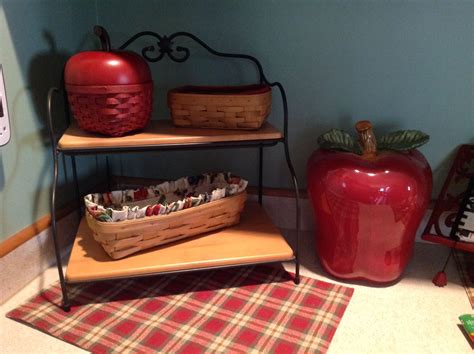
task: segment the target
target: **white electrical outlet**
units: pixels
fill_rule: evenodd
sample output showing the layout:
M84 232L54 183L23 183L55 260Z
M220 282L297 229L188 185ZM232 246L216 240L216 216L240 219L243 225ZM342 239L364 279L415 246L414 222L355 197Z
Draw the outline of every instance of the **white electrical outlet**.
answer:
M6 145L9 142L11 133L10 130L9 112L8 109L6 92L2 66L0 63L0 146Z

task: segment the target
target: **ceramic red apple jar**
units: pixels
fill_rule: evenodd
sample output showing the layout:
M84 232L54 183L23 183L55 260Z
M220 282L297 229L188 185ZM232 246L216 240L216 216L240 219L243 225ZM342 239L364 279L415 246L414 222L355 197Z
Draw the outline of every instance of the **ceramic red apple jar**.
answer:
M119 136L145 127L150 119L152 108L153 83L148 65L144 59L134 52L122 50L111 50L109 37L104 28L97 26L93 29L102 41L102 51L86 51L75 54L67 61L65 69L65 81L69 104L73 115L81 129L113 136Z
M412 254L416 232L429 203L432 187L432 172L426 159L416 148L427 142L430 137L419 131L400 131L389 134L376 141L370 121L360 121L355 125L360 139L357 143L349 134L339 130L332 130L322 135L318 140L320 148L313 153L307 164L307 177L308 189L314 212L316 231L316 248L321 264L326 271L337 278L354 280L360 279L378 283L387 283L398 279L402 274Z

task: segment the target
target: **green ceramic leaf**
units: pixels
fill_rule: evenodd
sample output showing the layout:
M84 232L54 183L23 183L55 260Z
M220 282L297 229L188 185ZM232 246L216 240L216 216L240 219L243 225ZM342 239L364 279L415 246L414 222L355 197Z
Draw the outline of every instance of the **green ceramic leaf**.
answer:
M429 135L417 130L403 130L390 133L383 136L377 143L377 147L380 149L403 151L411 150L423 145L429 141Z
M357 152L359 147L354 142L353 138L347 133L342 130L333 129L321 135L317 140L318 143L322 149L333 150L339 150L351 152Z

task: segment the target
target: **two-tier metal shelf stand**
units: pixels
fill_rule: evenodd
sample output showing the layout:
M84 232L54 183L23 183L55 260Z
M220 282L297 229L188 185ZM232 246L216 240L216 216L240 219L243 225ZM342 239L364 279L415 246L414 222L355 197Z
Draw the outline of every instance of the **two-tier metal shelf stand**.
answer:
M223 53L214 50L197 37L187 32L177 32L169 36L161 36L154 32L138 32L119 48L124 49L140 37L150 37L156 39L156 45L143 48L140 54L150 62L156 62L167 56L175 62L185 62L190 56L190 49L179 46L174 47L174 41L180 38L190 38L213 55L226 58L243 59L254 63L259 73L259 81L279 90L283 105L283 132L266 122L259 130L250 131L182 128L174 127L170 120L153 120L144 131L121 137L104 137L83 132L73 122L57 139L51 112L53 94L60 89L52 88L48 95L48 114L54 161L54 172L51 199L52 231L58 271L63 297L63 309L69 311L68 285L77 283L192 271L290 261L295 263L294 283L299 284L299 261L298 257L300 218L299 191L296 175L290 158L288 140L288 112L286 96L283 86L278 82L268 81L258 60L250 55ZM95 240L83 217L80 222L65 273L64 274L60 254L56 210L56 194L58 182L58 162L61 154L70 156L72 164L77 196L79 201L79 185L77 176L75 156L134 152L155 151L227 148L257 148L259 157L258 202L248 202L238 225L211 233L203 237L198 237L148 250L119 260L111 260ZM293 250L265 213L262 207L263 163L263 148L273 146L283 142L286 160L295 190L296 200L296 242ZM102 27L96 26L95 31L100 38L107 34Z

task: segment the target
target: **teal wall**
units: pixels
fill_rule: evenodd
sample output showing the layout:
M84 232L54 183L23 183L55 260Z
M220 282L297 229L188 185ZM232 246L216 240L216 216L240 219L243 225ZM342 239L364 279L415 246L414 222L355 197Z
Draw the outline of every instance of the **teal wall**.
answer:
M269 79L280 81L286 88L289 100L291 153L301 185L305 186L305 163L316 145L317 136L333 126L350 131L358 119L372 119L378 135L394 129L422 129L431 135L432 141L421 149L434 169L436 191L440 186L456 146L466 142L474 143L474 37L474 1L374 0L292 0L175 1L65 0L0 0L0 62L4 65L12 120L12 141L0 150L0 241L49 212L49 189L52 172L50 149L46 136L44 100L48 86L58 84L61 68L68 56L77 51L93 48L97 43L90 34L92 25L97 22L108 28L114 44L119 44L135 32L146 29L168 34L181 30L193 32L219 50L249 53L259 58ZM257 161L254 150L222 150L203 152L146 153L113 158L115 172L130 175L169 178L211 170L231 170L248 178L255 185ZM256 79L252 66L229 60L216 60L194 46L191 61L178 65L167 60L151 65L155 81L155 117L167 117L166 90L184 84L244 84ZM280 146L266 150L265 185L281 187L291 186L284 159L283 150ZM78 161L84 185L93 182L102 160L82 158ZM61 167L62 200L71 199L70 168ZM275 98L270 123L281 126L281 104Z
M46 96L48 88L59 84L62 68L69 55L82 48L90 48L94 42L89 34L91 26L96 22L96 12L92 2L84 6L86 2L79 0L58 1L50 0L0 0L0 61L3 65L10 111L12 136L9 144L0 148L0 240L4 239L49 213L49 200L52 171L52 159L48 132L46 128ZM60 174L60 182L62 186L59 193L60 203L74 196L70 184L66 183L70 178L70 166L67 170L61 163ZM79 159L80 173L84 177L95 172L95 165Z
M473 82L474 78L473 48L474 1L382 0L299 0L287 1L261 0L141 1L138 7L136 1L101 0L98 4L99 22L109 29L113 42L120 44L135 32L147 29L167 34L182 30L195 33L218 50L246 52L260 58L268 78L282 82L287 91L290 115L290 136L291 152L301 184L305 187L305 163L316 146L316 137L329 128L341 128L351 131L355 122L361 119L372 119L378 135L395 129L422 129L431 135L431 142L422 148L434 170L436 191L440 187L454 150L459 143L474 142ZM157 176L169 178L214 169L231 169L256 182L256 159L252 150L237 150L202 153L186 152L152 154L122 158L121 169L125 174ZM165 96L167 89L184 83L211 84L244 83L253 80L252 67L235 62L211 59L195 47L192 60L185 64L174 64L167 60L152 65L156 88L155 116L163 117L167 115ZM265 176L265 185L285 187L290 185L282 147L268 149ZM276 100L270 122L280 124L280 105Z

